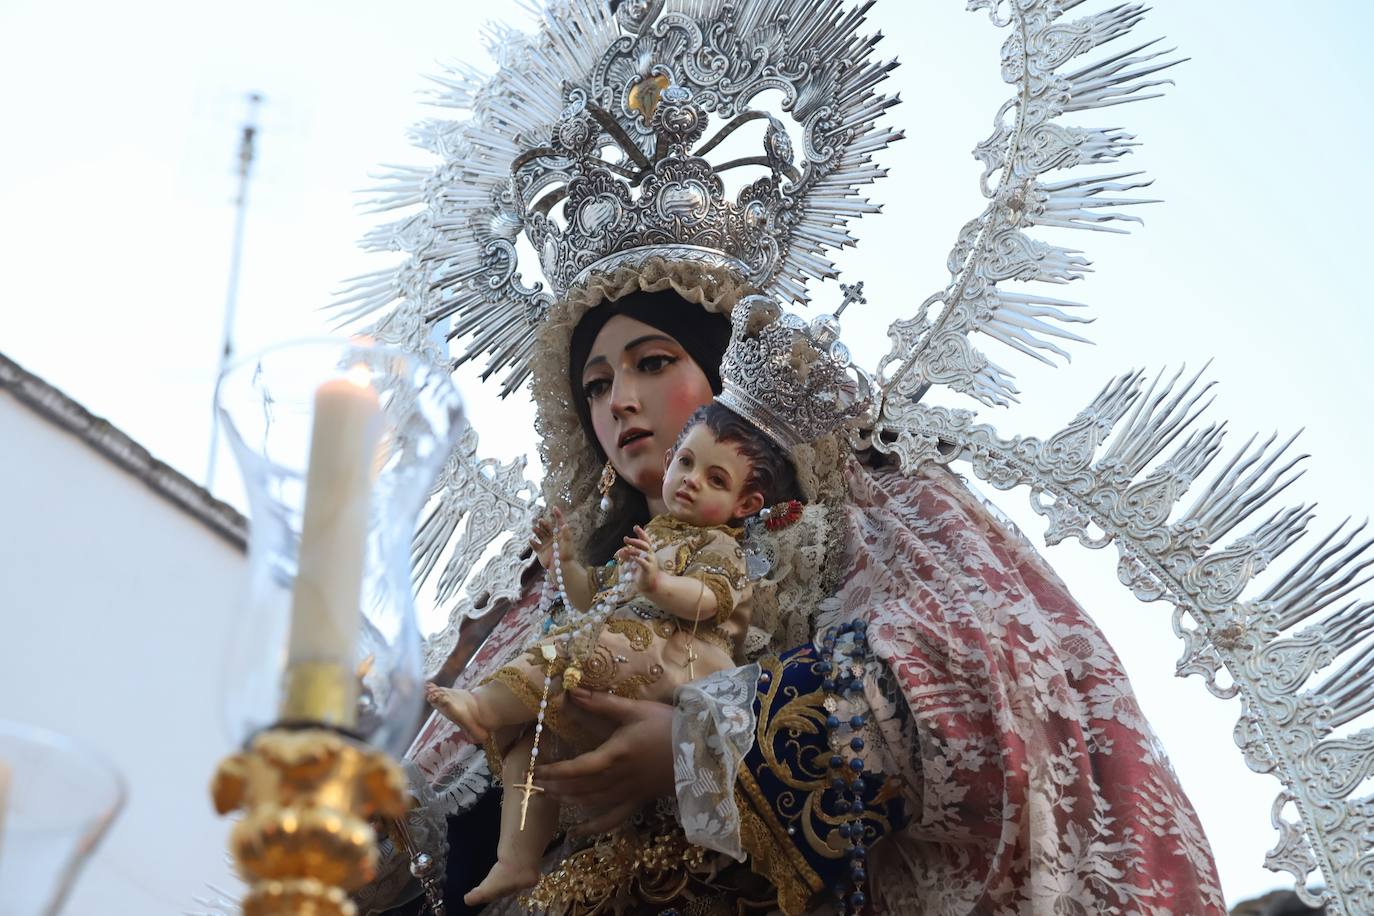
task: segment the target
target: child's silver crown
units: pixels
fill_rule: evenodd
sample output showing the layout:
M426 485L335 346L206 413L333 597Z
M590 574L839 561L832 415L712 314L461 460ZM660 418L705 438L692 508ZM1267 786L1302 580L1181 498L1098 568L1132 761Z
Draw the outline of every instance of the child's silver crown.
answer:
M863 417L870 405L871 386L866 375L851 364L848 349L838 340L839 326L835 315L820 315L808 323L797 315L783 312L769 297L756 295L743 298L734 309L732 338L721 363L722 392L716 400L750 422L785 450L811 443Z

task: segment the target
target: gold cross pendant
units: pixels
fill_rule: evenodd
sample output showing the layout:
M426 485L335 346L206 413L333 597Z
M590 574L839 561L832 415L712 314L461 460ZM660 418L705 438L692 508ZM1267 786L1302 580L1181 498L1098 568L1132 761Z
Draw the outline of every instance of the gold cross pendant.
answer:
M544 790L533 783L532 773L527 776L525 783L515 784L515 788L524 789L521 803L520 816L520 831L525 829L526 820L530 798L533 793L542 793Z
M688 669L689 681L695 680L694 669L694 662L697 658L694 646L694 641L689 641L687 648L686 668Z

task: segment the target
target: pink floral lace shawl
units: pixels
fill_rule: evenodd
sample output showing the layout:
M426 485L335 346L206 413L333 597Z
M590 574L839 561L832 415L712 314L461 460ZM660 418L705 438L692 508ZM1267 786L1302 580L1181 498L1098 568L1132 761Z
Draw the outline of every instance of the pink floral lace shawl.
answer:
M1066 587L1018 531L1003 523L945 468L932 467L910 478L893 471L868 472L855 466L850 473L850 558L839 598L841 619L866 618L870 644L895 681L884 693L904 697L906 710L874 705L892 760L907 783L909 826L874 851L872 892L885 911L902 914L1176 914L1225 914L1214 863L1200 824L1136 702L1118 658Z

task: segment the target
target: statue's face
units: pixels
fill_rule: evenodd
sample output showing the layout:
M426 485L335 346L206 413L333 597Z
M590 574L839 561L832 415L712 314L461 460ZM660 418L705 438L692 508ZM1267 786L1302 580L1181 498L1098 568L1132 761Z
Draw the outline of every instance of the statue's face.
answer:
M650 325L619 314L609 320L596 337L581 374L595 437L620 477L655 501L661 494L665 452L673 447L689 416L713 398L709 380L677 340Z
M675 518L700 527L720 525L754 514L763 506L763 494L745 489L752 467L750 461L741 453L737 445L718 440L705 423L697 423L683 438L675 450L666 456L662 495L666 510Z

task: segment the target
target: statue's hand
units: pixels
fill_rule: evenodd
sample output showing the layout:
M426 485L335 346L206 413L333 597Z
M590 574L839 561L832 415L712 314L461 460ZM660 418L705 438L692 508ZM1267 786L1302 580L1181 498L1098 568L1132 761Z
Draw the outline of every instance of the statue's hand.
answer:
M601 692L573 689L567 695L584 710L616 724L616 730L599 747L571 759L535 768L535 779L553 799L587 809L590 818L575 830L578 834L605 833L623 824L648 801L675 795L672 747L673 706L653 701L624 698Z
M529 543L541 565L546 569L552 569L553 544L557 541L562 563L571 563L574 558L574 547L560 508L555 507L550 515L543 516L536 521Z
M652 599L657 595L663 577L655 556L653 545L647 540L647 535L641 527L636 526L634 530L638 536L625 538L623 547L618 550L616 556L622 567L632 579L638 592Z

